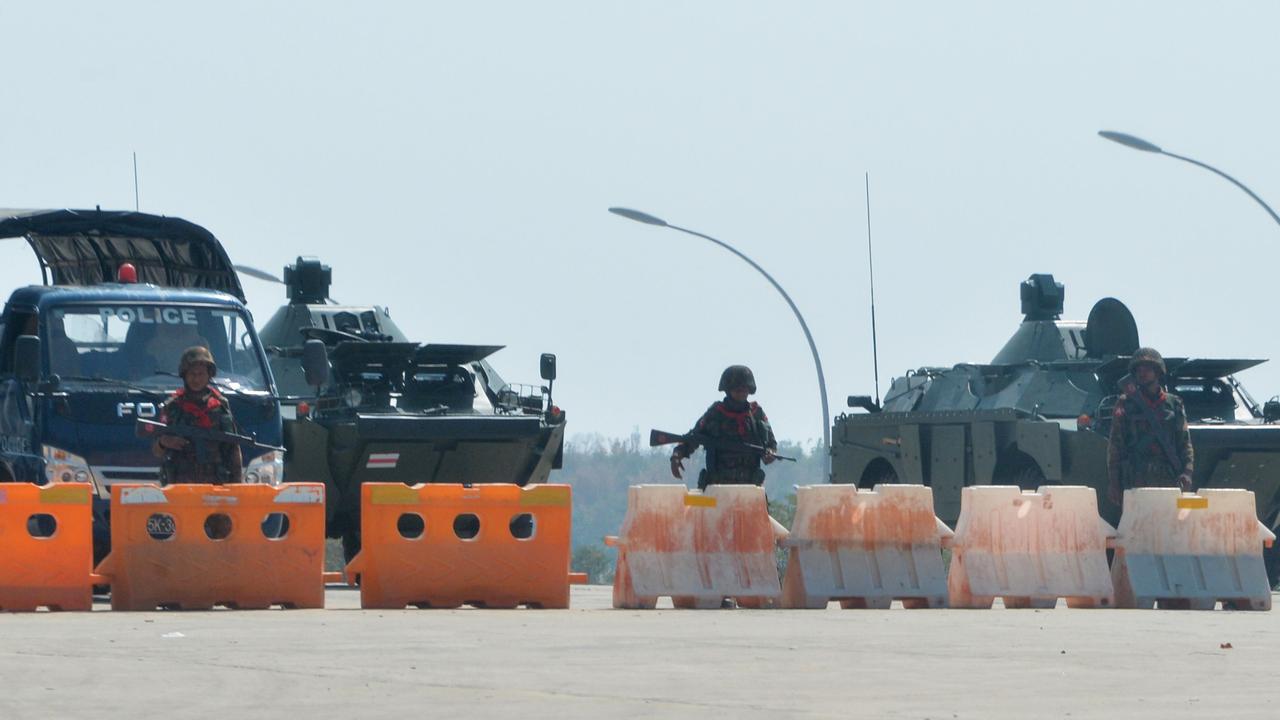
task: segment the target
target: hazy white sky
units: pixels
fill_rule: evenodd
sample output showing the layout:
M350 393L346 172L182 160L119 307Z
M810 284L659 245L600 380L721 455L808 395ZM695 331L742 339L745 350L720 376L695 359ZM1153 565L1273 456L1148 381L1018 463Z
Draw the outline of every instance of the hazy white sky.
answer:
M234 261L276 271L299 254L317 255L334 268L337 299L388 305L397 323L418 340L507 344L493 361L509 381L537 382L539 352L559 353L556 400L568 413L572 433L686 428L713 398L721 368L740 361L755 368L762 402L782 439L822 437L815 373L802 334L782 299L751 268L707 242L609 216L611 204L639 208L730 242L771 271L804 312L822 355L833 412L872 385L862 173L870 172L883 387L908 368L990 360L1019 322L1017 284L1032 272L1051 272L1067 286L1066 316L1083 319L1096 299L1112 294L1133 308L1143 340L1170 355L1280 357L1272 317L1280 228L1242 192L1204 170L1102 141L1097 129L1124 130L1219 167L1280 204L1280 137L1276 136L1279 5L1272 3L639 2L307 3L0 3L0 77L7 102L0 119L0 207L133 207L131 152L139 153L142 210L192 219L221 237ZM39 281L29 250L17 243L0 249L0 289ZM251 308L262 322L284 298L282 288L245 278ZM1260 400L1280 392L1280 362L1241 377Z

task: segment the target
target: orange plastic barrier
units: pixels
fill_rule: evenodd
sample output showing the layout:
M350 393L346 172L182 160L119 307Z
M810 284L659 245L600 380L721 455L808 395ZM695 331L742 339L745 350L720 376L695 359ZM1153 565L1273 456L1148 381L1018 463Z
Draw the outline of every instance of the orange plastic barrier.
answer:
M1015 486L974 486L962 490L961 512L956 528L948 580L951 607L990 608L996 595L1003 598L1005 607L1054 607L1058 598L1065 598L1069 607L1112 607L1115 599L1106 558L1107 538L1115 536L1115 530L1098 516L1096 491L1085 486L1043 486L1036 492L1023 492Z
M689 492L683 485L639 485L629 488L628 508L619 537L606 538L606 542L619 547L612 600L615 608L654 608L658 597L669 596L677 608L719 608L728 597L745 607L761 607L779 602L781 591L774 551L776 540L787 533L769 517L764 489L753 486L712 485L703 493Z
M0 572L0 611L31 611L43 606L53 610L92 610L92 591L90 577L93 561L91 485L86 483L57 484L45 486L23 483L0 483Z
M1262 555L1263 546L1272 544L1276 536L1257 519L1254 492L1240 489L1205 489L1196 494L1184 494L1175 488L1145 488L1126 490L1112 571L1118 607L1150 609L1158 602L1161 607L1184 609L1213 609L1219 600L1236 609L1269 610L1273 600Z
M274 605L301 608L321 608L324 604L323 570L325 513L323 484L295 483L278 486L249 484L229 485L113 485L111 503L112 551L96 571L111 583L112 610L151 610L161 606L203 610L219 605L235 608L265 608Z
M894 599L900 599L906 607L947 607L947 578L942 556L942 543L954 533L934 515L932 488L916 485L878 485L871 491L858 491L855 486L838 484L798 487L796 512L790 536L783 544L789 548L789 559L783 585L783 606L790 608L825 608L830 600L839 600L844 608L888 608Z
M466 604L484 607L514 607L522 605L546 608L568 608L570 581L578 579L569 571L571 556L571 488L567 485L535 485L523 488L513 484L485 484L468 487L460 484L424 484L410 487L399 483L364 483L361 498L362 551L345 568L349 580L360 574L361 602L363 608L456 607Z

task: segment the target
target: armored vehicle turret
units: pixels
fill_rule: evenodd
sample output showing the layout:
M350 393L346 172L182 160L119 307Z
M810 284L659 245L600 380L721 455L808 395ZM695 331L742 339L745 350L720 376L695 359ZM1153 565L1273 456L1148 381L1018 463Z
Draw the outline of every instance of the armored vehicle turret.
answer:
M420 343L409 340L382 306L336 304L328 296L332 270L314 258L299 257L279 281L267 273L240 267L241 272L285 284L288 300L260 330L281 393L296 410L296 419L285 422L285 478L325 482L328 496L328 534L343 539L349 558L359 546L359 487L362 482L447 483L542 483L561 463L566 414L551 403L551 384L555 377L555 355L543 354L540 363L544 386L508 384L487 360L503 346ZM303 360L308 339L325 345L331 372L319 387L309 386Z
M849 405L869 410L836 417L832 443L832 480L867 487L888 481L932 485L938 517L953 526L960 511L960 489L967 485L1012 484L1028 489L1047 484L1089 485L1099 490L1100 512L1108 521L1117 522L1120 509L1107 500L1107 435L1118 382L1126 373L1129 356L1140 346L1137 325L1128 309L1118 300L1106 297L1095 304L1085 322L1063 321L1064 287L1050 275L1037 273L1020 285L1023 320L1007 343L989 363L964 363L948 367L922 367L895 379L879 408L867 396L850 396ZM1243 387L1235 374L1264 362L1258 359L1167 358L1166 385L1185 402L1196 460L1193 481L1195 487L1238 487L1254 491L1259 517L1270 527L1276 526L1280 500L1280 403L1258 404ZM1267 557L1275 579L1275 556Z

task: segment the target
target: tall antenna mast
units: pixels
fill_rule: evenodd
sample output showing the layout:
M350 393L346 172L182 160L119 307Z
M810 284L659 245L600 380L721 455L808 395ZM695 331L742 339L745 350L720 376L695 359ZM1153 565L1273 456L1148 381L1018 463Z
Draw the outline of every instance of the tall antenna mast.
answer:
M140 211L139 200L139 192L137 160L137 155L135 150L133 156L134 186L135 184L135 211Z
M869 172L864 174L866 195L867 233L868 263L869 267L871 323L873 352L873 362L875 389L875 402L876 408L880 406L878 366L878 354L876 324L874 284L874 271L872 247L871 221L869 191Z

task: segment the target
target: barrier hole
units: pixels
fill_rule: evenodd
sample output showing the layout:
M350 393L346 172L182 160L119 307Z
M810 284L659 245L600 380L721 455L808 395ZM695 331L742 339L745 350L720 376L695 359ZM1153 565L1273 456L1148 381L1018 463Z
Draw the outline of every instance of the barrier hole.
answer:
M171 539L176 533L176 524L173 516L165 513L155 513L148 517L146 523L146 529L147 533L152 539L161 541Z
M520 540L525 540L529 539L534 535L535 523L533 515L528 513L522 513L512 517L509 524L509 528L513 537Z
M285 538L288 534L290 527L289 517L284 513L274 512L266 515L261 525L262 534L268 539L277 540Z
M397 529L401 537L408 539L417 539L423 536L425 528L425 522L421 515L414 513L402 513L397 520Z
M456 516L453 525L453 529L457 537L464 540L474 539L478 535L480 528L480 519L474 514L467 513Z
M204 530L207 537L212 540L224 540L232 533L232 522L230 517L223 513L213 513L208 516L204 524Z
M28 518L27 525L27 530L32 537L39 538L47 538L51 537L55 534L57 526L57 520L50 514L41 513L32 515Z

